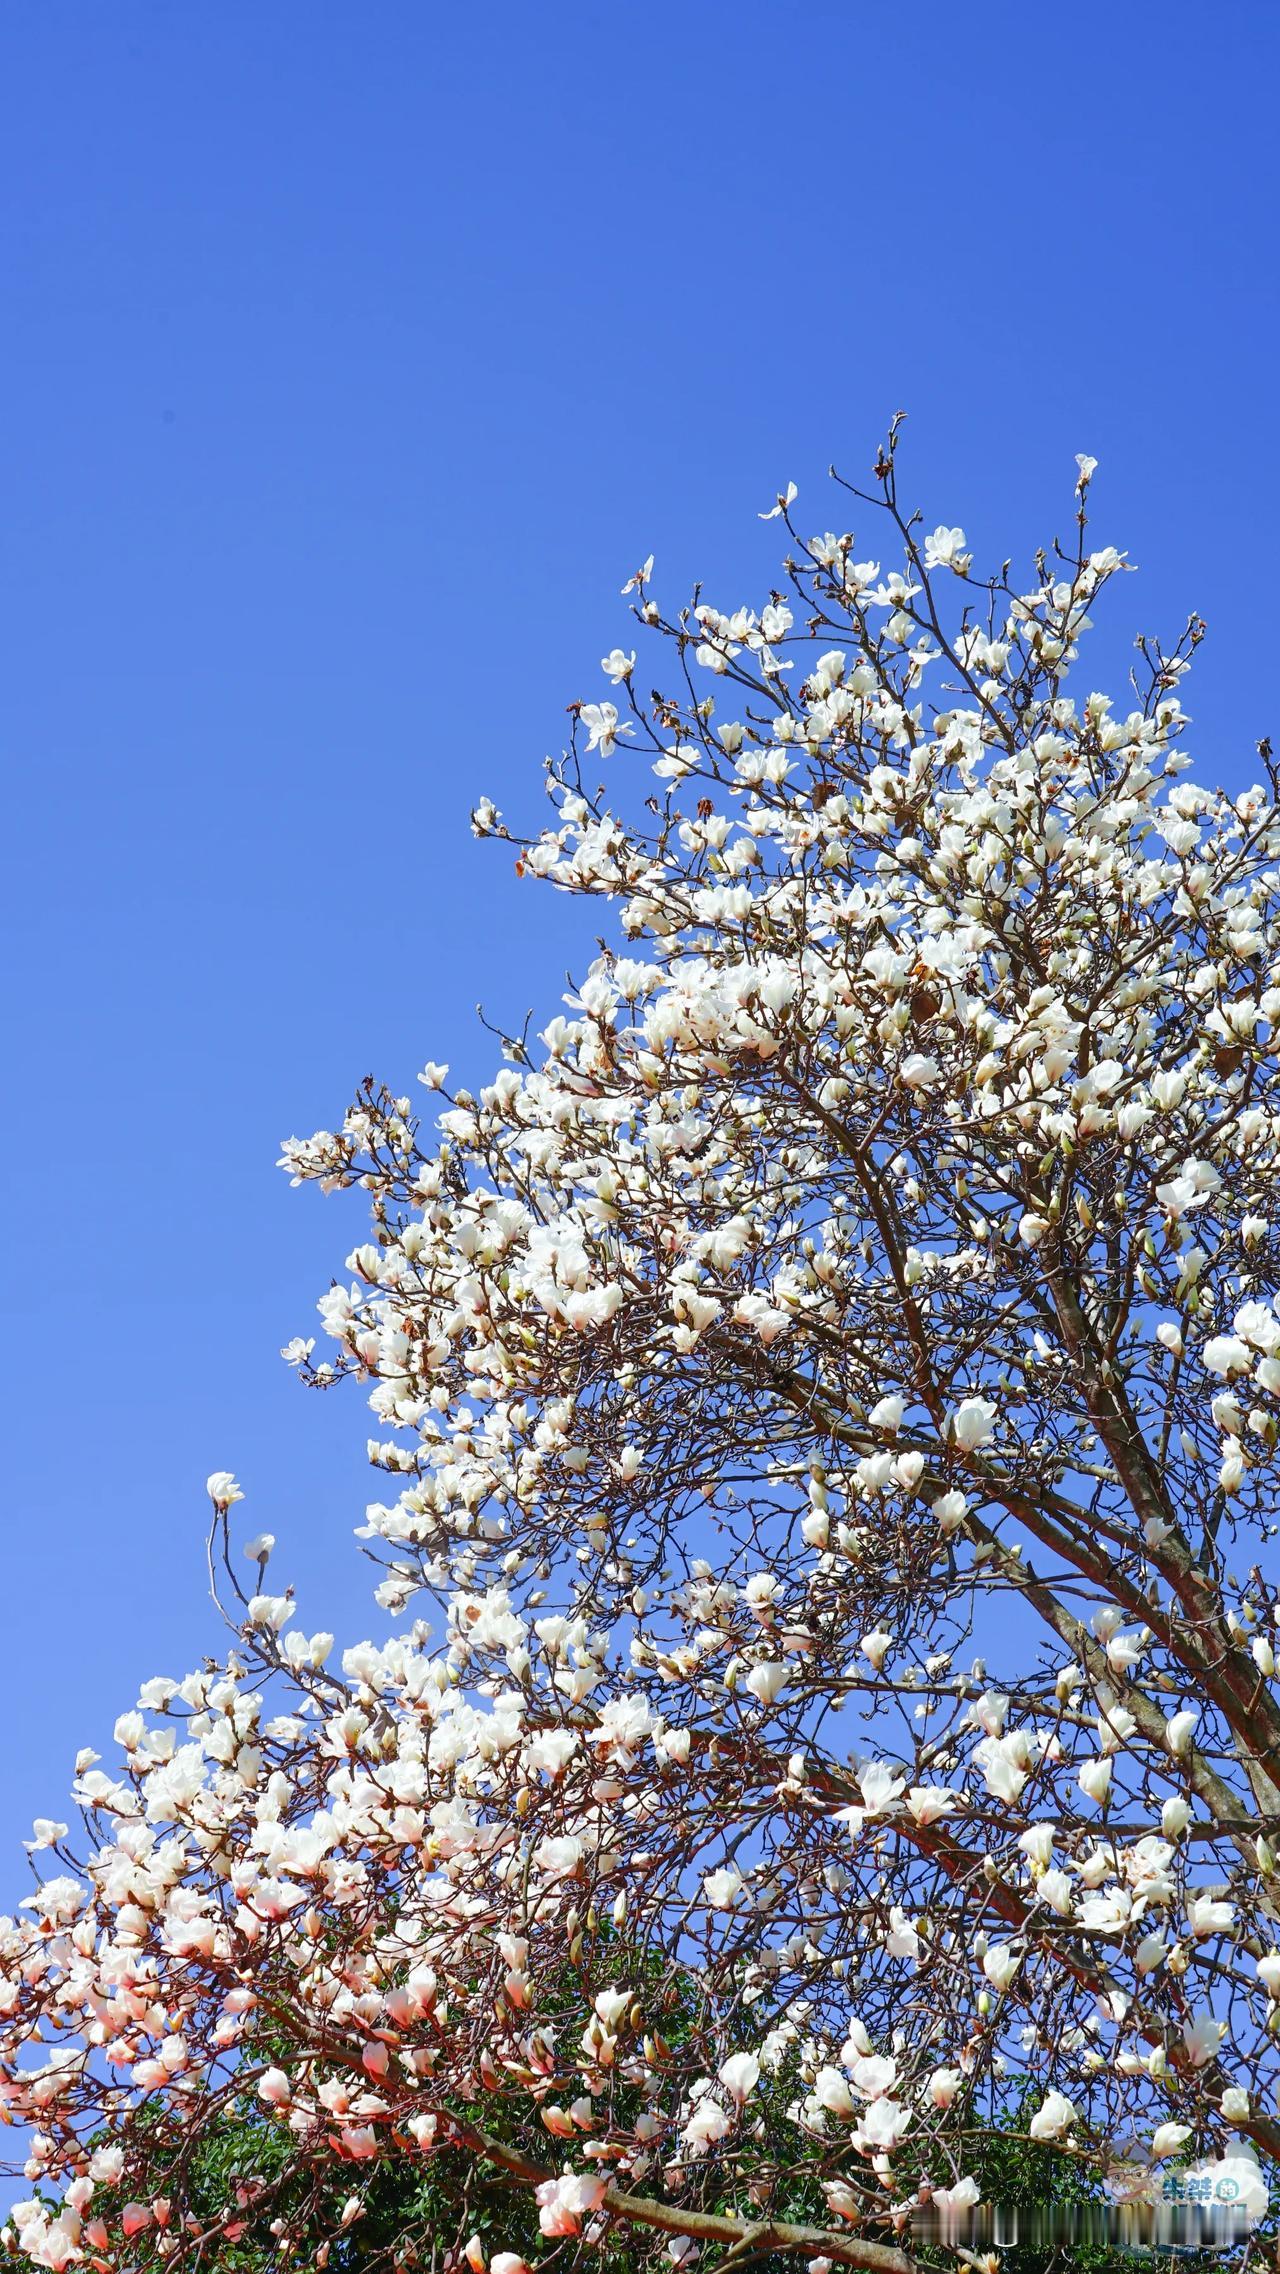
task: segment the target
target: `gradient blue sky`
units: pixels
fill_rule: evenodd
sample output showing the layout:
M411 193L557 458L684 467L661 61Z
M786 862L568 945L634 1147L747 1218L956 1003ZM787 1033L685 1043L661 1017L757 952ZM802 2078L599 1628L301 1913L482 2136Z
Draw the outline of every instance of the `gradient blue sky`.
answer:
M1176 629L1195 606L1212 628L1192 699L1205 766L1241 783L1268 728L1275 604L1265 563L1278 509L1275 102L1280 15L1269 5L763 5L555 6L10 0L0 25L4 239L4 725L9 791L5 1443L2 1829L9 1842L3 1900L21 1893L20 1834L63 1796L75 1745L104 1736L147 1674L183 1671L216 1634L201 1575L207 1471L231 1465L250 1487L245 1529L272 1528L310 1619L354 1638L380 1624L349 1534L370 1494L359 1400L306 1396L276 1358L355 1239L356 1220L274 1171L280 1138L332 1122L367 1070L405 1087L428 1055L479 1076L493 1059L472 1008L547 1012L587 939L574 910L512 880L508 855L471 844L465 816L480 791L536 816L540 761L628 622L617 588L651 548L665 596L704 572L719 601L761 598L776 536L755 515L791 476L805 527L849 520L822 492L829 459L861 474L893 409L907 406L906 486L999 560L1066 524L1077 449L1098 455L1097 530L1141 562L1099 639L1114 665L1136 629Z

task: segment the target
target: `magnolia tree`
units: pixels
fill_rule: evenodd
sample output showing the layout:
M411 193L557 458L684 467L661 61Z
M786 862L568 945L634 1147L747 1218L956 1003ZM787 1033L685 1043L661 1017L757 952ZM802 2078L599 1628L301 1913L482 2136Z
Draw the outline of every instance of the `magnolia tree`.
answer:
M1086 535L1091 460L1081 460L1071 532L1020 581L977 574L961 529L925 527L899 503L893 437L857 507L870 533L801 536L792 489L773 508L790 546L762 607L662 609L647 564L628 583L637 649L615 648L548 778L551 826L522 837L485 801L474 827L516 848L518 873L608 904L609 943L536 1039L511 1037L478 1095L425 1068L440 1112L421 1133L409 1100L367 1084L339 1129L286 1145L292 1178L367 1193L372 1227L288 1360L314 1385L356 1377L374 1409L381 1492L363 1527L394 1638L334 1652L267 1576L270 1538L249 1542L258 1592L245 1586L234 1477L213 1476L214 1545L238 1636L223 1665L147 1682L108 1762L82 1754L73 1795L85 1830L36 1826L39 1883L0 1942L0 2094L28 2152L10 2247L41 2267L218 2264L257 2219L283 2258L326 2263L386 2168L448 2157L509 2182L510 2231L473 2236L462 2184L455 2232L405 2226L393 2255L512 2274L595 2247L684 2265L727 2248L908 2274L913 2205L974 2198L983 2136L1013 2091L1030 2138L1097 2175L1234 2155L1247 2195L1280 2147L1280 1702L1274 1685L1280 1357L1280 808L1265 742L1262 785L1231 796L1190 779L1179 691L1201 624L1171 651L1141 640L1131 693L1069 692L1090 610L1125 560ZM211 2126L249 2105L274 2154L202 2215L186 2182ZM278 2210L311 2190L342 2205L323 2241Z

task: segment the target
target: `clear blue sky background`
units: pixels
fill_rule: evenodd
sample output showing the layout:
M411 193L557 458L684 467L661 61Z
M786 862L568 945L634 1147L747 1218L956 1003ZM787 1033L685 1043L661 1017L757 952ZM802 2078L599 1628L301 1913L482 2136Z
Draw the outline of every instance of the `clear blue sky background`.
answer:
M353 1242L353 1220L273 1170L281 1137L332 1122L366 1070L406 1087L427 1055L478 1076L493 1058L471 1008L553 1010L565 963L584 960L582 924L466 833L476 794L538 814L540 761L628 621L617 588L650 548L669 596L702 571L729 606L765 589L775 535L754 517L792 476L806 527L849 519L822 491L829 459L861 473L891 412L908 407L908 479L931 517L958 521L997 559L1065 525L1076 449L1098 455L1098 529L1143 564L1122 591L1107 649L1203 609L1213 632L1192 702L1208 770L1250 780L1253 740L1271 727L1277 494L1274 102L1280 18L1271 4L991 5L511 5L10 0L0 23L4 240L4 703L9 812L5 1429L0 1896L21 1892L20 1834L63 1795L75 1745L105 1735L146 1674L184 1670L215 1634L201 1568L207 1470L231 1465L250 1486L246 1530L269 1525L311 1620L357 1637L379 1623L349 1535L370 1492L359 1400L305 1396L276 1358Z

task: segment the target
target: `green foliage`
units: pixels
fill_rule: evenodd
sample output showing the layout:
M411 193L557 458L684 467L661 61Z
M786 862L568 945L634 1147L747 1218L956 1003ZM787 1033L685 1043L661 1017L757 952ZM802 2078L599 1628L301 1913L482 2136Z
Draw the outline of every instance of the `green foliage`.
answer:
M1086 2212L1111 2202L1096 2157L1079 2157L1029 2137L1027 2127L1041 2097L1036 2088L1026 2087L1008 2094L993 2112L990 2128L971 2143L964 2162L979 2184L982 2203L1013 2208L1027 2224L1036 2211ZM1227 2274L1239 2265L1240 2253L1187 2255L1156 2248L1125 2250L1111 2243L1083 2241L1049 2244L1026 2242L999 2252L1000 2274L1155 2274L1159 2268L1194 2266L1198 2274ZM921 2263L954 2272L955 2252L922 2248ZM1270 2234L1274 2223L1269 2220L1259 2232Z
M173 2197L175 2208L213 2229L246 2198L243 2230L216 2245L217 2274L281 2274L321 2262L334 2274L390 2274L394 2267L434 2266L474 2234L488 2257L498 2250L517 2251L534 2263L546 2253L531 2187L465 2150L417 2151L364 2163L327 2158L296 2168L292 2134L247 2090L206 2123L178 2135L169 2110L139 2108L131 2125L133 2179L127 2193ZM1029 2138L1027 2127L1041 2095L1026 2085L993 2106L987 2128L965 2136L959 2160L979 2183L983 2204L1014 2208L1024 2217L1039 2210L1083 2211L1110 2201L1096 2161ZM1086 2241L1046 2244L1026 2241L1000 2252L1000 2274L1154 2274L1159 2267L1194 2264L1200 2274L1228 2274L1240 2255L1183 2257ZM766 2159L785 2175L767 2207L779 2219L825 2224L824 2200L813 2170L797 2158L797 2137L785 2114L798 2081L786 2071L773 2077L754 2103ZM548 2169L563 2159L528 2102L517 2109L491 2096L482 2105L457 2104L455 2115ZM651 2232L619 2226L587 2258L593 2274L624 2274L656 2248ZM701 2168L695 2192L702 2208L742 2212L742 2190L731 2165L711 2156ZM666 1970L664 2033L674 2050L697 2031L697 2001L687 1981L675 1996ZM955 2274L956 2251L906 2240L923 2267ZM797 2274L795 2259L769 2252L750 2257L753 2274ZM941 2166L911 2172L904 2157L898 2178L902 2196L922 2177L944 2184L953 2175ZM138 2271L163 2265L154 2231L136 2245ZM93 2206L111 2221L128 2197L100 2192ZM616 2113L625 2121L639 2112L639 2097L620 2087ZM261 2040L253 2046L253 2073L283 2050ZM597 1952L603 1982L611 1955L602 1936ZM344 2227L344 2210L355 2196L360 2214Z

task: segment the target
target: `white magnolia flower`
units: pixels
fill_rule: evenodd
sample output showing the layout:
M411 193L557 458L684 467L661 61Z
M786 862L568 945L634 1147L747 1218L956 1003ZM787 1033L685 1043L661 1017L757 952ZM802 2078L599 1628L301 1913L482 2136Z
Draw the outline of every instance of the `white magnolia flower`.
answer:
M1103 1756L1085 1762L1079 1770L1078 1781L1080 1788L1091 1800L1100 1805L1106 1801L1109 1792L1112 1774L1112 1763L1109 1757Z
M874 1816L896 1810L906 1783L905 1775L892 1772L883 1762L869 1762L858 1771L858 1779L867 1813Z
M761 2067L758 2057L754 2053L745 2052L729 2056L721 2065L717 2073L720 2081L740 2106L751 2096L759 2082Z
M1031 2119L1028 2128L1031 2137L1038 2140L1059 2139L1079 2119L1073 2103L1059 2091L1051 2091L1046 2096L1040 2107Z
M901 1080L909 1089L924 1090L932 1088L939 1081L940 1071L937 1059L930 1055L916 1052L907 1055L901 1063L899 1070Z
M1253 1364L1253 1355L1248 1344L1235 1336L1217 1336L1206 1342L1202 1351L1202 1360L1206 1370L1224 1377L1228 1377L1249 1371Z
M787 1667L777 1662L763 1662L752 1667L745 1678L745 1687L766 1707L775 1703L788 1681Z
M1230 1902L1213 1898L1208 1895L1198 1895L1189 1899L1187 1905L1187 1917L1192 1934L1199 1937L1229 1932L1235 1918L1235 1908Z
M585 703L579 707L579 718L588 731L588 752L598 750L601 756L606 758L611 755L620 736L634 734L635 729L630 722L621 722L616 705L607 701L599 704Z
M1179 2122L1171 2121L1158 2126L1151 2141L1151 2153L1153 2160L1161 2160L1177 2152L1192 2135L1192 2127Z
M741 1874L735 1869L728 1867L720 1867L704 1877L703 1890L707 1901L711 1908L717 1910L729 1910L736 1905L744 1892L746 1884Z
M1017 1845L1034 1869L1047 1869L1052 1857L1056 1835L1056 1826L1049 1822L1040 1822L1031 1826L1017 1837Z
M965 1399L956 1410L951 1421L951 1434L954 1442L964 1450L974 1450L989 1442L995 1432L996 1408L989 1400L976 1396Z
M934 1499L931 1511L944 1533L956 1530L963 1521L968 1505L965 1495L959 1490L954 1488Z
M893 1640L892 1635L884 1629L878 1629L863 1635L859 1645L860 1652L871 1664L877 1672L882 1670Z
M972 554L966 550L965 532L959 527L939 526L924 540L924 556L926 568L947 567L959 575L966 575L971 564Z
M1009 1945L991 1945L985 1953L982 1960L983 1973L996 1989L1002 1991L1008 1988L1021 1964L1021 1957Z
M789 481L784 492L780 492L773 507L757 516L763 520L772 520L785 512L795 500L798 494L797 485Z
M614 647L547 775L548 808L519 836L483 797L471 823L525 878L584 902L585 968L426 1116L370 1078L335 1128L284 1142L284 1173L368 1207L309 1335L283 1346L308 1383L359 1385L376 1483L360 1533L376 1564L374 1640L305 1632L267 1532L212 1569L236 1633L215 1660L143 1682L103 1750L76 1753L72 1806L37 1819L28 1847L52 1872L0 1920L0 2092L34 2192L8 2219L18 2258L53 2270L190 2239L186 2172L208 2078L239 2073L268 2127L333 2195L339 2238L368 2215L357 2167L447 2145L450 2047L476 2124L546 2135L535 2202L542 2234L593 2250L623 2195L720 2151L729 2255L794 2162L772 2115L812 2135L827 2217L865 2236L870 2185L900 2225L941 2137L975 2133L995 2083L1036 2072L1031 2131L1098 2171L1110 2130L1156 2132L1156 2158L1263 2128L1280 1986L1274 1912L1280 1849L1258 1770L1278 1754L1280 1405L1280 796L1271 765L1229 795L1189 770L1180 683L1198 635L1139 659L1137 695L1113 703L1074 670L1094 601L1124 560L1115 548L1045 550L1026 589L977 578L953 524L876 512L899 479L884 456L865 500L886 542L832 530L801 543L756 604L660 613L639 570L629 619L671 662ZM363 911L339 945L398 1000L417 977L393 952L417 871L374 773L352 826ZM694 1997L703 2052L673 2096L663 2008L630 1960L678 1902L668 1988ZM529 2274L522 2256L458 2229L468 2274ZM201 2248L221 2264L247 2211L231 2189ZM63 1289L50 1378L61 1381L80 1322ZM253 2055L268 2009L307 2057ZM241 1486L210 1476L217 1548ZM32 1713L57 1716L61 1661L54 1647ZM629 736L646 751L639 773L602 763ZM957 1655L972 1631L1005 1685ZM90 1115L84 1192L101 1187ZM972 2202L972 2175L934 2200Z
M909 2127L911 2120L910 2108L887 2098L873 2100L863 2111L852 2135L852 2144L866 2155L891 2154Z
M1191 1751L1194 1732L1199 1714L1193 1709L1182 1709L1166 1720L1165 1739L1169 1752L1176 1758L1186 1757Z

